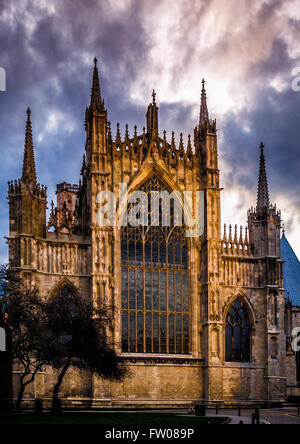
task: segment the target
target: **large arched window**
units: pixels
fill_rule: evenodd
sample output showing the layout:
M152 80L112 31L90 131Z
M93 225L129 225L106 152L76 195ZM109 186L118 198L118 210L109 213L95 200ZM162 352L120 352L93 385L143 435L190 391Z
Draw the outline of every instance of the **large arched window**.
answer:
M58 308L65 309L66 313L70 313L70 315L75 315L79 310L80 312L80 303L75 291L68 283L62 283L56 290L52 297L52 301L57 303Z
M188 250L184 227L180 226L174 226L174 203L171 199L170 226L162 226L162 203L159 199L159 226L151 226L150 211L151 200L149 196L152 191L163 191L167 188L162 185L156 176L152 176L140 187L140 191L146 192L148 196L148 226L132 227L128 225L122 228L121 237L121 254L122 270L121 274L122 286L122 351L134 353L158 353L185 354L189 352L189 294L188 265Z
M71 340L72 336L72 332L75 324L74 321L81 313L81 304L74 288L67 282L59 283L52 294L48 307L51 318L52 327L56 332L60 342L65 344Z
M236 298L227 314L226 323L225 341L226 361L229 362L250 362L251 354L251 324L247 308L245 302L240 298Z

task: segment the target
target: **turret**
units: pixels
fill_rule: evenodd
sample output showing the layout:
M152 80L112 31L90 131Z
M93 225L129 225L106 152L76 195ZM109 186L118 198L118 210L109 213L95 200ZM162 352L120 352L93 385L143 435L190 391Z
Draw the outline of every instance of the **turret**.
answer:
M203 78L202 82L201 101L200 107L199 126L199 131L201 128L205 128L207 124L209 121L209 116L207 104L207 100L205 86L205 81Z
M195 144L195 148L197 159L200 165L201 183L201 188L206 191L205 229L207 238L216 239L221 239L220 212L220 192L219 181L218 158L216 121L209 118L206 92L204 78L202 84L199 123L194 132Z
M95 57L92 81L90 104L86 109L85 118L86 142L84 164L81 171L82 177L82 184L79 191L79 197L77 213L78 221L78 229L85 231L89 231L89 227L96 222L96 195L94 191L96 182L99 190L106 188L106 176L108 165L107 152L108 140L111 136L109 124L107 120L107 113L101 93L97 59ZM101 174L102 181L98 181Z
M87 134L86 152L88 165L92 165L92 153L98 152L99 153L106 153L106 144L107 122L107 112L105 108L104 101L102 98L98 70L97 60L95 57L94 62L94 66L90 104L86 110L85 123L85 127Z
M265 144L261 143L260 148L261 152L260 157L259 179L258 183L257 202L257 212L261 217L266 216L270 208L270 202L268 184L266 171L264 151L264 145Z
M91 94L90 108L94 111L101 112L99 113L105 112L104 100L102 100L101 93L101 92L98 69L97 62L97 58L94 58L94 64L93 81L92 85Z
M31 186L35 186L37 182L35 164L32 133L31 119L30 121L31 112L29 108L27 110L27 118L25 135L24 158L23 163L22 182L27 184Z
M194 132L195 143L199 150L199 142L205 138L208 134L212 134L216 135L216 120L210 119L209 116L206 91L205 86L205 81L203 78L202 83L201 97L200 108L199 123Z
M46 216L47 194L47 188L37 183L33 143L31 119L31 112L29 108L27 110L27 118L25 136L24 155L22 175L21 180L8 182L8 195L10 215L10 235L26 234L40 237L44 237L46 232Z
M266 168L264 149L264 144L261 142L260 149L260 155L259 174L257 194L257 204L255 209L251 208L248 213L248 218L250 242L251 248L254 255L262 257L270 256L275 257L280 257L280 233L281 215L280 211L277 211L276 206L271 205L270 201Z

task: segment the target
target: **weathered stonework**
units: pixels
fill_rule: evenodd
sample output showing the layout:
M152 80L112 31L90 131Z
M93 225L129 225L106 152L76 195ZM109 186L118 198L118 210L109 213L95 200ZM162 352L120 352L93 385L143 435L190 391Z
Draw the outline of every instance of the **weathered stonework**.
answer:
M50 219L46 224L46 189L36 184L30 117L28 112L23 173L21 181L9 184L10 232L8 239L10 266L23 277L29 286L36 286L44 297L50 297L64 284L81 297L96 301L103 300L114 307L114 328L112 334L118 352L132 372L132 376L119 383L103 381L93 375L71 371L64 380L61 395L66 404L77 406L175 407L203 401L207 403L252 404L284 401L295 386L295 357L286 347L286 315L280 253L280 213L270 205L266 178L264 154L261 147L260 172L257 207L249 211L247 231L228 228L221 235L220 192L216 122L209 119L203 82L200 120L194 132L193 147L190 136L186 148L181 138L177 149L173 135L171 143L158 134L158 110L154 96L147 113L147 126L141 135L129 136L128 126L123 140L118 126L115 140L112 136L100 90L97 67L95 62L91 102L86 111L85 127L87 132L85 155L81 172L82 180L79 185L60 184L57 189L57 208L52 204ZM153 174L171 190L205 191L205 220L203 236L189 240L188 251L190 323L189 355L141 354L121 353L121 247L119 227L99 227L96 222L98 206L97 195L100 190L114 191L118 196L120 183L127 183L129 192L136 189ZM225 326L227 313L237 296L246 304L252 326L250 362L225 362ZM56 372L46 368L27 391L28 400L38 397L50 400ZM14 378L18 380L16 367Z

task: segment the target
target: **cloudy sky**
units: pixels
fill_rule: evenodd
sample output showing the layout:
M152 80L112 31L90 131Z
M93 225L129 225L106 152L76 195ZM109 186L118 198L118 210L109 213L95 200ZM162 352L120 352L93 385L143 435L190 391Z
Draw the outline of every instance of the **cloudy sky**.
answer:
M220 162L223 191L222 209L223 223L245 223L247 209L255 204L258 168L259 145L262 140L265 144L271 199L281 210L288 238L300 257L300 92L293 91L292 82L297 86L297 66L300 75L300 0L84 0L13 0L0 2L0 66L6 70L6 92L0 92L0 135L1 162L0 173L0 263L8 260L4 237L8 232L7 180L20 177L22 165L26 107L31 106L38 180L49 187L49 200L54 199L56 183L63 181L78 182L85 141L83 122L85 108L89 101L93 59L95 55L99 59L102 92L114 129L118 120L123 131L127 122L132 130L135 123L141 131L145 121L145 113L153 87L157 90L160 113L160 128L167 130L168 136L174 129L178 141L180 132L191 133L198 119L201 81L205 76L210 114L218 121Z

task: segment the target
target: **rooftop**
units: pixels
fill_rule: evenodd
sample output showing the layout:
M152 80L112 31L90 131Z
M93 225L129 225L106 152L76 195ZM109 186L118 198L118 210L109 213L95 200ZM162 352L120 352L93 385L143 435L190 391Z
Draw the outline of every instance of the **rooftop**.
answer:
M284 261L283 269L284 287L286 291L286 295L291 301L294 306L300 306L300 263L296 255L286 237L284 233L281 239L281 256Z

